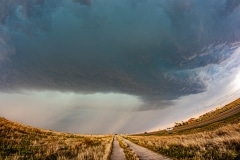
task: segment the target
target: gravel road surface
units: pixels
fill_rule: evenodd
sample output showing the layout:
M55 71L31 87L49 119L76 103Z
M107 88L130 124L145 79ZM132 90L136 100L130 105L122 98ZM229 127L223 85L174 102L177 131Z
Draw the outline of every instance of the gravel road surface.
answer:
M122 148L120 146L117 140L116 141L116 137L114 137L113 147L112 151L111 160L126 160L125 155Z
M135 144L129 141L130 140L123 139L129 146L137 155L140 159L141 160L172 160L168 158L160 155L161 154L158 154L148 149L141 146Z

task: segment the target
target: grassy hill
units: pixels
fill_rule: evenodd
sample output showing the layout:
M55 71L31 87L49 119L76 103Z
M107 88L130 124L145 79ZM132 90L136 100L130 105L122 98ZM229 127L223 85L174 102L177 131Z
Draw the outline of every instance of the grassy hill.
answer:
M214 130L194 133L183 135L156 136L126 136L124 137L137 144L143 146L161 154L170 157L174 159L180 159L203 160L240 160L240 123L236 124L230 124L219 128Z
M109 159L111 151L113 137L111 135L99 136L83 135L63 133L46 130L39 129L13 122L8 120L4 118L0 118L0 160L17 159L34 159L32 160L40 159L58 160L71 159L79 159L83 160L98 159L105 160Z
M221 108L216 108L216 109L201 115L193 121L189 122L188 121L184 122L176 123L177 125L174 126L172 130L169 131L165 130L161 130L153 132L151 132L143 134L134 134L136 135L140 135L145 136L154 135L163 136L163 135L188 134L193 133L206 131L210 131L229 124L235 124L240 122L240 98L239 98L234 101L226 105Z
M201 116L194 122L186 123L183 125L175 127L170 131L163 130L149 133L145 134L141 134L125 136L128 139L137 144L164 155L170 157L174 159L181 159L208 160L212 159L223 160L240 160L240 99L238 99L227 105L222 108L218 108L214 111L212 111Z

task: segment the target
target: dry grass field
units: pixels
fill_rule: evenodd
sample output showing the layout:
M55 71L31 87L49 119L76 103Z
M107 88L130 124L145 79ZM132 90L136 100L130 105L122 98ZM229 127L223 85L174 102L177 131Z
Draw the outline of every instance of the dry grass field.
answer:
M240 160L240 123L235 124L231 124L224 126L212 131L207 131L190 134L184 135L159 136L128 136L124 137L135 143L150 149L161 154L177 159L182 159L205 160Z
M0 160L6 160L15 159L13 160L22 159L30 159L34 160L39 159L58 160L71 159L90 160L95 159L102 160L106 160L110 158L113 137L112 135L100 136L83 135L63 133L55 132L34 128L9 121L4 118L0 118Z
M225 114L230 111L235 111L229 116L212 123L200 126L196 126L179 131L176 130L143 134L124 136L123 137L135 143L173 159L209 160L240 160L240 118L239 105L240 99L239 99L222 108L200 117L208 118L209 116L214 118L217 115ZM23 160L27 159L38 160L72 160L110 160L114 135L85 135L55 132L48 130L39 129L13 122L0 117L0 160ZM116 137L124 151L126 159L133 160L139 159L139 157L120 136L116 136Z
M240 111L239 113L240 98L228 104L221 108L218 108L214 111L212 111L201 116L189 125L187 123L184 125L192 127L182 127L182 130L178 130L179 126L174 128L170 131L163 130L145 134L138 134L129 136L125 136L125 138L130 140L135 143L150 149L163 155L170 157L174 159L182 159L205 160L240 160ZM227 114L229 115L215 121L201 125L197 125L202 121L213 120Z

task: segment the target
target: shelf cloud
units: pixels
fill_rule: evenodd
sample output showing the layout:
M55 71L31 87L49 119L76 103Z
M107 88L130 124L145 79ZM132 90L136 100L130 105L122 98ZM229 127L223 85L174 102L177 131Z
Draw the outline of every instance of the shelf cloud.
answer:
M71 92L85 95L99 93L107 94L112 93L129 95L137 97L142 102L138 110L162 109L172 105L173 101L182 97L207 92L213 83L225 77L235 69L239 67L239 63L232 57L239 55L236 51L240 45L240 2L236 0L204 0L200 1L194 0L110 0L12 0L4 1L0 2L0 91L6 93L21 93L21 90L42 91L46 90L64 92Z

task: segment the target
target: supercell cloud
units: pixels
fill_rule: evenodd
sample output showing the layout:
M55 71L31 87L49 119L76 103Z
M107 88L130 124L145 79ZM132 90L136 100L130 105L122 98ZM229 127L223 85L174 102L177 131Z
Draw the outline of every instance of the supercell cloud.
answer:
M49 90L63 92L73 92L83 94L106 93L117 93L130 95L138 97L143 103L140 109L147 110L162 108L170 105L172 101L184 96L203 93L209 90L211 84L229 75L234 69L239 68L239 63L236 59L240 54L235 52L240 45L240 1L235 0L120 0L19 0L0 0L0 90L7 93L18 92L22 90L33 90L40 91Z

